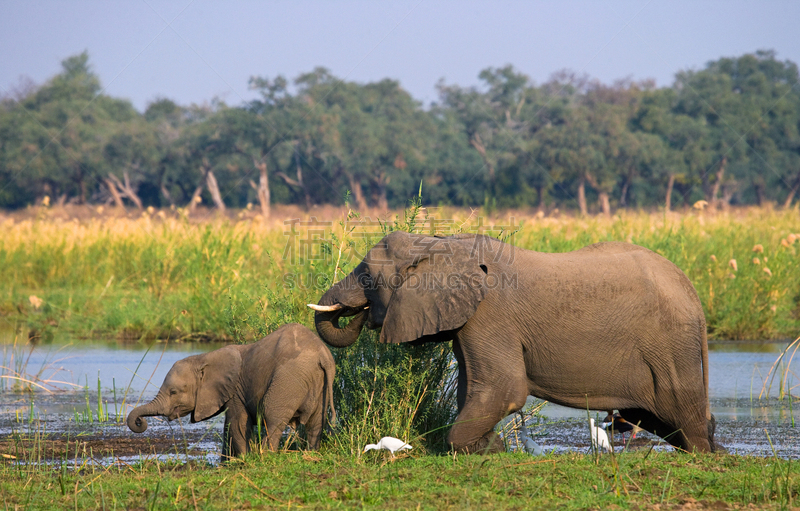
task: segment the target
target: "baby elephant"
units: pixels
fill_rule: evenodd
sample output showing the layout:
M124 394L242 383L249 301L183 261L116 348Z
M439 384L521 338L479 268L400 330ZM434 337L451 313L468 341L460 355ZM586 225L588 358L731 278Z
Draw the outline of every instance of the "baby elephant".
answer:
M312 449L318 448L328 409L335 415L332 398L335 367L333 356L316 334L300 324L287 324L259 341L248 345L230 345L205 354L191 356L176 362L168 373L156 397L150 402L134 409L127 418L127 425L133 432L140 433L147 429L146 416L163 416L171 420L191 414L191 423L202 421L226 411L223 439L223 459L243 454L248 451L253 428L260 417L269 448L276 451L282 433L288 424L296 427L298 423L306 426L308 446Z

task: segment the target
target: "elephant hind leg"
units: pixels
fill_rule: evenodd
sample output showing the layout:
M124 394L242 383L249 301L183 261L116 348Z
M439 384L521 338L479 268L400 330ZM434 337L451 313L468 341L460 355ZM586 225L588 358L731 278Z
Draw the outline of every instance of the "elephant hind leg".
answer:
M296 429L297 422L304 422L298 413L304 403L308 391L305 385L290 378L283 377L275 379L265 394L262 401L262 411L266 432L266 438L262 438L262 444L266 443L271 451L277 451L285 428L293 422Z
M701 428L689 420L677 421L673 425L644 409L620 409L620 415L627 421L638 425L651 433L660 437L676 448L684 451L691 452L695 450L706 452L711 451L707 435L705 423Z
M321 410L321 406L319 406L310 414L306 417L301 418L305 428L308 447L311 450L316 450L319 448L323 426L323 413Z

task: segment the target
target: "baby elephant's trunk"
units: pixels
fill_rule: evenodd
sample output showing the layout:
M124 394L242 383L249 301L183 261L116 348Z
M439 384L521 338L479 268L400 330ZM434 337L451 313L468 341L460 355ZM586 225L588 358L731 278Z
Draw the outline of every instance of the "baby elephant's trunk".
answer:
M134 409L127 417L127 424L130 430L136 433L142 433L147 429L148 425L145 417L148 416L165 415L156 407L156 401L155 399L149 403L145 404Z

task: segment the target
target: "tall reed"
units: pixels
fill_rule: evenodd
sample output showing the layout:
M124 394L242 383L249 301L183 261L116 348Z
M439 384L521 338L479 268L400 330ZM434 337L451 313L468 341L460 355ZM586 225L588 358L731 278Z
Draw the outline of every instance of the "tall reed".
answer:
M416 346L382 344L378 342L379 333L364 329L355 344L347 348L333 350L337 368L337 374L334 398L341 421L333 436L332 446L336 450L353 454L360 453L366 443L373 443L383 436L394 436L413 443L419 451L423 447L433 451L447 450L445 439L448 426L455 420L455 365L450 342L432 343ZM331 237L331 242L325 251L330 253L333 264L330 283L343 278L377 240L396 229L419 233L425 220L421 205L421 195L412 200L408 208L391 223L368 224L365 232L364 223L357 213L348 210Z

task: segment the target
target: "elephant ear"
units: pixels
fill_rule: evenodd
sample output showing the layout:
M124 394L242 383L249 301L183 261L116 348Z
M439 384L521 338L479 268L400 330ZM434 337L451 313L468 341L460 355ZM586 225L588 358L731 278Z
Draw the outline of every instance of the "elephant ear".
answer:
M417 237L410 250L397 251L393 254L397 267L397 275L402 278L402 283L395 289L389 302L380 337L381 342L394 343L403 343L462 327L475 312L486 293L487 266L481 263L481 251L475 248L485 241L483 236L437 238L433 237Z
M234 394L241 370L242 360L239 350L232 346L228 346L208 353L201 359L199 370L199 381L194 412L192 416L192 422L202 421L219 414Z

